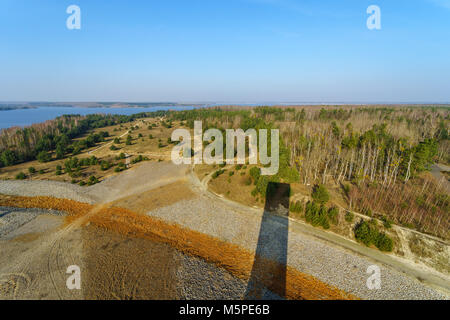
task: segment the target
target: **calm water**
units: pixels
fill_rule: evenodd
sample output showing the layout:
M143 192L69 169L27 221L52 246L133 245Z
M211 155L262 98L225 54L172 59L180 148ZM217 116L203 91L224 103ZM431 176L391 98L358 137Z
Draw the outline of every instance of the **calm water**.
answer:
M34 123L38 123L53 119L59 116L67 114L78 114L82 115L95 114L112 114L129 115L142 112L148 112L166 110L191 110L199 107L189 106L179 106L175 107L171 106L156 106L152 107L132 108L106 108L102 107L96 108L66 107L39 107L35 109L26 109L18 110L0 111L0 129L3 129L15 126L28 126Z

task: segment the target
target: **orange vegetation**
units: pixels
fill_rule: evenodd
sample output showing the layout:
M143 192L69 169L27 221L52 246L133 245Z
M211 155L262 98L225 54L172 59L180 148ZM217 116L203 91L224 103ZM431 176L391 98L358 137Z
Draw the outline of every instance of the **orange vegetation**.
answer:
M167 244L184 253L201 258L208 262L225 269L237 277L247 281L250 277L255 257L252 253L238 246L222 241L210 236L175 225L168 224L160 220L122 208L91 205L70 200L47 197L25 197L0 195L0 206L49 209L68 212L67 223L71 224L76 221L113 231L125 236L140 238ZM282 274L285 278L286 288L278 286L277 275L272 275L271 279L260 278L264 285L274 292L289 299L357 299L353 295L346 293L311 276L300 272L288 266ZM274 270L284 268L271 260L263 263L274 265Z

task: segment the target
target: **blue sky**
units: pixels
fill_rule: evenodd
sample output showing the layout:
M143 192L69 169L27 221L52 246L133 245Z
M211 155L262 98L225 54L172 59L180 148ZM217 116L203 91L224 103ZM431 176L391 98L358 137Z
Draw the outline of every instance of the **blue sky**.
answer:
M303 0L157 0L141 1L109 0L0 0L0 101L155 101L284 102L450 102L450 0ZM67 30L66 25L66 7L76 3L81 9L81 30ZM381 30L368 31L366 9L373 3L381 8Z

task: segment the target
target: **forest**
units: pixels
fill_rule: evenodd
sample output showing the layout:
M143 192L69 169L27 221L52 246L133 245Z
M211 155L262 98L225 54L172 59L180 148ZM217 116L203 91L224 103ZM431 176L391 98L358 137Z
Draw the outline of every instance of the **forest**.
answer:
M431 234L448 238L450 200L444 181L437 181L425 174L434 162L446 164L450 164L450 147L449 134L450 108L430 106L357 106L297 107L263 107L247 108L231 107L185 111L169 114L170 119L185 121L190 128L195 120L203 120L204 131L210 127L225 129L275 127L280 129L280 171L278 175L270 177L260 177L254 172L255 189L252 193L264 195L269 181L279 181L302 184L306 186L323 185L339 188L347 201L349 208L373 217L387 217L393 222Z

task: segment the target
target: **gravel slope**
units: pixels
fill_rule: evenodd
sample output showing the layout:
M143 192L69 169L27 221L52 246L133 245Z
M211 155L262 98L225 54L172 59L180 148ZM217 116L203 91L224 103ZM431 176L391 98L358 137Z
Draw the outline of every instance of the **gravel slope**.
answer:
M0 207L0 239L8 239L10 234L21 227L37 217L44 214L63 215L61 212L52 210L30 209L12 208Z
M262 216L239 211L200 195L198 198L179 202L167 207L157 209L147 214L170 222L174 222L193 230L208 234L218 238L239 245L255 253L261 229L264 245L257 250L264 255L271 257L282 257L287 255L287 263L300 271L310 274L327 283L337 287L364 299L448 299L448 297L424 285L417 280L380 265L381 273L381 290L369 290L366 284L367 278L371 275L366 273L369 266L375 263L366 258L344 249L333 246L319 239L301 233L287 232L286 224L277 217L266 219L261 227ZM287 241L287 252L283 252L282 245L283 241Z
M89 188L63 182L38 180L32 181L0 180L0 194L22 196L50 196L58 198L62 198L93 204L97 199L93 196L92 196Z

